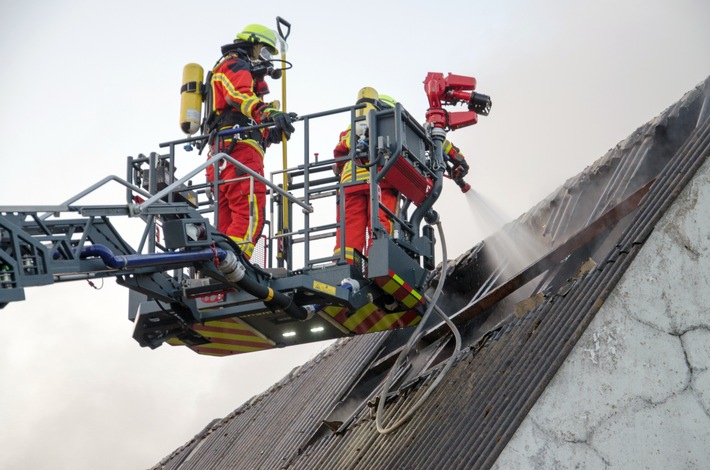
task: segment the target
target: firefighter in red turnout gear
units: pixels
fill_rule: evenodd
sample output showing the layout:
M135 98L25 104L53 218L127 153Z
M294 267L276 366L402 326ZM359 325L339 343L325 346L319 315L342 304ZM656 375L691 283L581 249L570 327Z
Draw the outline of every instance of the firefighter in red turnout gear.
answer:
M334 170L339 176L345 195L345 257L347 262L352 264L355 250L366 256L368 248L372 241L373 233L370 224L371 219L370 204L370 169L356 164L353 169L352 160L343 160L336 163ZM363 146L368 143L367 126L365 121L356 122L355 139L357 144L355 161L360 164L368 163L367 150ZM373 88L365 87L359 91L357 104L366 103L366 108L356 110L357 117L365 116L370 110L379 108L383 105L378 99L378 94ZM378 187L380 203L392 212L396 213L398 193L384 180ZM350 127L340 134L339 141L334 150L334 158L347 157L351 151L352 130ZM378 214L379 220L389 235L393 234L394 224L385 211L380 209ZM340 255L340 227L336 232L336 244L334 250L334 255ZM340 212L339 207L336 211L336 221L340 223Z
M469 166L459 148L446 139L445 139L442 145L442 149L448 175L460 188L463 193L470 191L470 185L466 183L463 179L469 172Z
M366 256L373 237L370 207L370 174L368 168L356 165L353 169L351 159L336 162L334 170L339 176L345 192L345 258L350 264L354 261L354 249ZM469 191L470 186L462 180L469 173L469 166L459 148L448 140L444 140L442 148L444 159L449 177L458 184L463 192ZM357 116L364 116L372 109L394 108L396 101L392 97L378 94L373 88L365 87L359 91L357 104L365 103L366 107L357 111ZM380 204L396 215L399 192L384 178L378 186ZM335 159L349 156L351 150L352 130L349 128L340 134L339 141L334 150ZM356 122L355 139L359 146L368 140L368 129L365 121ZM378 216L380 222L389 235L393 234L394 222L381 207ZM355 162L362 164L368 163L366 149L362 148L360 157L356 154ZM336 232L335 255L340 255L340 227ZM340 209L336 213L336 221L340 223Z
M221 47L223 55L212 70L207 84L206 113L203 132L210 135L210 157L219 152L224 152L260 175L264 176L264 153L269 144L281 142L284 137L288 140L294 129L292 122L294 115L280 112L278 103L265 103L262 98L269 91L263 76L254 73L255 65L269 60L270 56L278 53L276 32L261 25L251 24L239 33L233 43ZM218 230L228 236L238 244L246 256L250 258L264 226L266 186L254 178L252 194L250 178L231 163L223 162L219 169L219 181L227 181L219 185L218 216ZM221 137L215 135L219 131L236 127L246 127L273 121L275 127ZM211 182L215 181L214 166L207 168L207 179Z

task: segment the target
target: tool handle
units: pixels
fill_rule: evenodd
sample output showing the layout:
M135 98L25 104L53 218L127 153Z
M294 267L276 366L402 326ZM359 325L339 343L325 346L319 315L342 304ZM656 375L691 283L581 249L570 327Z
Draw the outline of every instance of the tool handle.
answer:
M279 34L282 38L285 41L288 37L290 35L291 25L289 22L279 16L276 17L277 25L277 29ZM287 27L285 35L282 30L282 24L286 29Z

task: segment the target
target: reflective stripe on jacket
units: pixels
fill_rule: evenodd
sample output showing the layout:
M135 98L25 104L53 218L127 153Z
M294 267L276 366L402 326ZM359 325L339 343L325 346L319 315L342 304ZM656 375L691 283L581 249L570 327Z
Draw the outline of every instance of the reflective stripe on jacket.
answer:
M254 80L252 76L250 63L234 54L230 54L217 64L213 70L210 86L212 94L212 111L218 115L216 122L220 122L218 116L223 116L224 122L219 124L221 130L231 128L236 124L246 126L251 119L259 125L264 117L262 111L268 107L254 91ZM264 150L260 143L251 138L241 138L243 142L258 150L263 158ZM226 138L223 142L229 142L232 138ZM231 113L235 116L228 116L224 113ZM267 132L263 131L262 136Z
M335 171L340 173L340 183L364 182L368 181L370 172L369 169L358 166L356 166L355 178L353 180L352 167L352 159L348 160L344 160L336 163L337 170ZM351 128L349 125L347 129L339 134L339 141L334 150L334 158L348 157L351 149Z

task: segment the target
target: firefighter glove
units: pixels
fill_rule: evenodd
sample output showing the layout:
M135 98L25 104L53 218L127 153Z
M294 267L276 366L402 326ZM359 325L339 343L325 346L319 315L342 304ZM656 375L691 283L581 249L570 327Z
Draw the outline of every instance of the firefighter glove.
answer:
M465 177L468 173L469 171L469 167L465 160L462 160L459 164L454 170L457 178L461 178Z
M291 113L285 113L276 111L271 113L270 113L269 117L275 124L274 128L270 129L269 134L269 139L270 141L272 132L278 131L278 133L283 132L287 141L290 137L291 133L295 131L295 129L292 123L296 116L295 114Z
M268 130L268 135L267 133L266 141L270 143L277 144L281 142L283 137L283 132L279 129L277 127L273 127Z

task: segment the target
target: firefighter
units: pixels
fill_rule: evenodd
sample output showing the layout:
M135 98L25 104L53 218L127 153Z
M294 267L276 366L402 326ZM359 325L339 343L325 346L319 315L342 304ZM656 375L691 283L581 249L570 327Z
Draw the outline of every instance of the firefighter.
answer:
M370 208L370 173L368 167L356 165L353 176L352 159L344 159L335 164L334 170L339 176L345 192L345 259L352 264L355 250L366 256L374 233L370 224L371 217ZM447 140L443 141L442 150L449 177L457 183L464 192L471 188L462 179L468 174L469 167L460 149ZM365 87L359 91L357 104L365 103L366 107L356 111L358 117L365 116L371 110L393 108L397 102L391 96L378 94L373 88ZM384 178L378 186L379 203L392 213L397 214L399 192ZM365 121L357 121L356 126L356 163L364 164L368 163L367 147L368 143L368 129ZM335 159L349 156L351 148L351 127L340 133L339 141L334 150ZM389 235L393 235L394 223L385 210L379 209L379 221ZM334 251L335 256L340 256L340 225L336 232L336 243ZM336 212L336 221L340 223L340 212L339 207Z
M339 175L344 193L345 213L345 258L348 263L353 264L356 251L366 256L373 236L370 207L370 171L364 164L368 163L367 145L369 145L367 123L363 120L356 122L355 137L356 142L355 157L356 165L353 169L352 159L338 161L334 166L335 173ZM364 87L358 93L357 104L365 104L365 108L356 110L357 117L365 117L370 110L380 109L383 105L376 90L370 87ZM397 204L397 192L384 182L378 186L380 203L395 214ZM347 157L351 153L352 130L350 126L346 130L340 133L339 140L334 150L335 159ZM384 210L380 209L378 216L381 224L389 235L393 234L394 223ZM340 256L340 224L336 232L336 244L334 250L336 256ZM336 221L340 222L339 206L336 211Z
M449 141L445 139L442 145L442 149L447 172L449 177L460 187L461 191L465 193L469 191L471 186L462 179L469 173L469 166L459 148Z
M295 115L280 112L278 102L266 103L262 98L269 91L263 76L253 73L254 67L278 53L276 32L262 25L251 24L238 34L232 44L222 45L222 56L213 68L207 85L206 112L203 132L209 134L210 157L219 152L224 152L260 175L264 175L264 152L269 145L289 138L294 129L292 122ZM229 181L245 176L233 164L223 161L219 169L219 180L228 182L219 185L218 214L218 230L228 236L239 245L246 256L250 258L264 226L266 185L255 178L252 193L250 178L242 178L237 181ZM246 127L273 121L273 127L222 137L216 135L219 131L235 127ZM207 168L207 179L211 182L215 181L214 166Z

